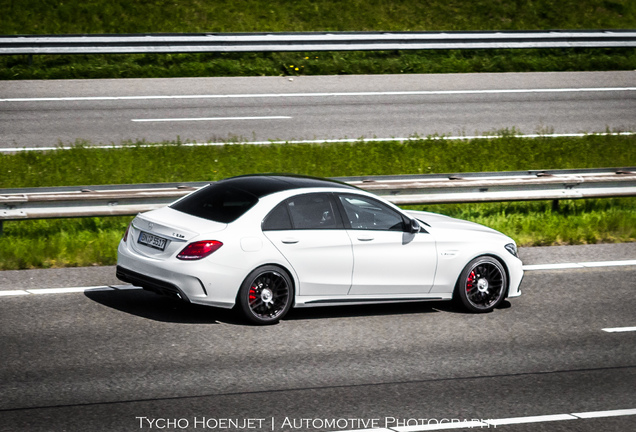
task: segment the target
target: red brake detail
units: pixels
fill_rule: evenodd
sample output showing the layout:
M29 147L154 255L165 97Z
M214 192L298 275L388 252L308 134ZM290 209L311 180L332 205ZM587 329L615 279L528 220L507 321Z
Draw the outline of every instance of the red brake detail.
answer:
M474 271L470 271L472 272L469 274L466 286L466 291L469 291L471 288L472 290L474 279L475 279L475 275Z

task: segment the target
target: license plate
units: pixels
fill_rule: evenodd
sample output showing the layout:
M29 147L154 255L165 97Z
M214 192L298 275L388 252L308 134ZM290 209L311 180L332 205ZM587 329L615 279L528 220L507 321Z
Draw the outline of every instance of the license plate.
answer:
M138 243L163 251L165 248L167 243L167 239L144 232L141 232L138 241Z

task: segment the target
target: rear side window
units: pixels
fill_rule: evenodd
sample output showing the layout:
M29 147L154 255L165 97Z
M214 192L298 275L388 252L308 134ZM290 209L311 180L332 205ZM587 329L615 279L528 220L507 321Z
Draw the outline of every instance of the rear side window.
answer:
M187 214L222 223L230 223L234 221L244 214L258 202L258 198L242 190L238 189L220 183L208 186L171 205L171 208Z
M264 231L273 230L284 230L295 229L299 230L314 229L339 229L343 228L342 221L332 198L330 194L318 193L320 194L305 194L296 196L286 200L274 208L268 215L263 222L262 228Z

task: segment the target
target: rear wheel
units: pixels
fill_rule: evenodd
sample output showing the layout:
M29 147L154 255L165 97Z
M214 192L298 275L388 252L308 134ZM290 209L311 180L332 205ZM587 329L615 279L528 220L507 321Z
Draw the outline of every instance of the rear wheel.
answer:
M239 293L239 303L243 313L250 321L259 324L274 324L284 317L291 307L293 296L293 286L290 278L286 271L276 266L265 266L256 269L249 274L241 286Z
M464 307L473 312L481 313L490 312L502 302L505 298L508 286L507 276L502 264L496 258L489 256L482 256L473 260L465 267L460 275L456 288L456 294Z

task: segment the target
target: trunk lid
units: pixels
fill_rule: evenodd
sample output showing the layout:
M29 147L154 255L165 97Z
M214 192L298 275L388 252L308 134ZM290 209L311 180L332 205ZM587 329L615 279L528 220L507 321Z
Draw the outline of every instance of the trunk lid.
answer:
M177 254L189 243L194 240L202 234L221 231L226 228L227 224L207 220L183 213L165 206L160 209L141 214L135 217L132 222L128 241L136 252L144 256L157 259L165 259Z

